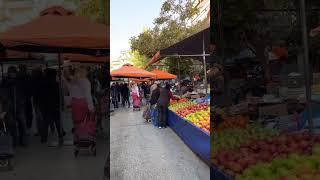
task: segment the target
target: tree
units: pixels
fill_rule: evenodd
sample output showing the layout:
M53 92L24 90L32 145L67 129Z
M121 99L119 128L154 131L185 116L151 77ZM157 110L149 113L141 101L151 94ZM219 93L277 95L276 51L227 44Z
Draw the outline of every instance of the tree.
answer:
M148 59L145 55L140 54L138 51L133 51L129 52L129 61L133 63L134 66L138 67L143 68L148 61L149 61L149 57Z
M67 0L68 2L72 2L76 4L77 7L76 12L78 15L88 17L97 21L98 22L103 23L109 25L110 23L110 0Z
M198 9L193 6L193 1L189 0L167 0L163 3L160 14L154 21L154 27L149 29L145 30L137 36L130 39L131 50L137 52L141 55L145 56L146 58L151 59L154 54L158 51L180 41L185 38L209 26L209 21L206 19L196 24L191 26L191 21L194 15L198 13ZM170 57L172 58L166 58L165 63L168 67L169 72L176 73L177 66L176 68L178 58ZM191 64L187 58L181 58L181 68L183 68L180 73L186 73L190 72ZM145 64L144 59L141 59L140 64Z

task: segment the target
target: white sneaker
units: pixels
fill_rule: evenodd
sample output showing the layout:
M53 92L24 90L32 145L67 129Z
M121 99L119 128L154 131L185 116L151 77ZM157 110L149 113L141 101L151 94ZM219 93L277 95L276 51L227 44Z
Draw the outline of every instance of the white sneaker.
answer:
M162 127L159 127L160 130Z

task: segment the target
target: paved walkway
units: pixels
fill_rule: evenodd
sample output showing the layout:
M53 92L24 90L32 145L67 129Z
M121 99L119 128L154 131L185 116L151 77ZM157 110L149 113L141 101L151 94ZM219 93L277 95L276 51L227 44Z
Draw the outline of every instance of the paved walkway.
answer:
M111 132L111 136L110 140L111 144L111 180L195 180L210 180L210 172L209 167L198 158L183 142L170 128L162 129L158 129L151 125L144 123L142 116L142 112L133 112L132 109L120 109L115 112L110 121Z
M74 157L73 152L73 146L55 147L47 147L47 145L40 145L38 137L32 137L33 141L28 148L18 148L15 154L15 170L11 172L0 172L0 180L103 180L104 166L106 158L106 150L107 146L106 141L102 139L98 140L97 145L97 156L95 157L85 152L81 154L76 158ZM66 130L70 130L70 127L66 127L65 126Z

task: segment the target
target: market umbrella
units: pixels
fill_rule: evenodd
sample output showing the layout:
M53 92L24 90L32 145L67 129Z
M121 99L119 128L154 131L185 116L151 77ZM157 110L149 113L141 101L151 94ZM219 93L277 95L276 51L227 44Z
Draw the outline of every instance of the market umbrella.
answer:
M164 71L157 69L155 69L151 71L152 73L156 74L156 79L161 79L159 80L164 79L162 80L167 79L175 79L178 77L175 75L171 74L166 71Z
M139 68L129 64L125 64L120 68L111 72L111 76L113 77L128 78L156 78L156 76L155 74Z
M48 14L34 19L26 24L20 25L0 34L0 41L6 48L15 50L35 52L52 53L75 53L95 55L109 55L109 27L103 24L97 23L87 18L76 16L65 16Z
M110 51L109 36L109 26L95 22L87 18L78 16L55 13L43 13L40 17L36 18L29 22L12 28L7 31L0 34L0 41L7 49L30 52L53 53L57 53L59 61L59 68L61 71L61 53L74 53L101 56L108 56ZM61 73L59 73L60 86L62 84ZM60 87L60 95L62 91ZM60 116L61 114L61 108L60 110Z
M78 54L63 54L62 57L64 60L73 62L88 63L108 63L110 59L110 57L108 56L94 56Z
M119 81L121 79L119 78L112 77L112 79L110 80L115 81Z

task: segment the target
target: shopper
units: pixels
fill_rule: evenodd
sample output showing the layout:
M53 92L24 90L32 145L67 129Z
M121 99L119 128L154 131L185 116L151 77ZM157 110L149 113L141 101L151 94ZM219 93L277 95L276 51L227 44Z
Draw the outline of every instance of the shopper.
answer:
M89 81L87 77L87 71L85 67L81 66L76 69L75 70L74 74L67 73L65 78L64 76L64 81L66 85L69 90L71 98L72 98L71 103L72 114L73 122L76 124L84 120L85 116L89 113L93 113L94 111L94 107L91 94L91 86Z
M9 110L12 114L9 116L12 117L12 126L9 127L11 133L13 137L13 144L14 146L18 145L18 143L22 146L26 146L27 144L26 132L25 115L25 101L24 90L21 81L18 80L17 75L17 69L13 66L12 66L8 68L8 77L6 77L3 81L1 86L4 90L7 95L8 100L9 104ZM17 131L17 126L18 128L19 134Z
M130 102L129 98L130 92L129 87L127 83L125 83L123 89L123 100L124 98L123 105L125 107L127 103L128 107L129 109L130 107Z
M114 82L111 86L111 94L112 100L114 107L114 108L118 108L117 93L117 88L115 83Z
M32 98L34 111L35 113L36 127L37 133L36 131L35 135L40 135L43 121L43 115L41 107L44 107L45 102L44 87L44 78L43 73L41 68L37 68L33 70L32 75L32 84L31 82L32 90Z
M20 87L23 92L23 96L25 103L25 107L24 109L25 111L26 127L29 135L32 127L33 113L32 114L33 110L31 99L32 95L31 82L31 78L28 74L27 71L27 67L24 65L20 65L19 67L19 71L17 76L19 85Z
M158 105L159 115L159 128L166 128L167 126L167 125L168 107L170 103L170 99L175 99L171 91L170 90L170 86L171 85L167 84L160 88L160 93L157 104Z
M42 125L41 142L46 144L48 136L48 130L50 126L53 132L54 130L54 126L57 133L59 140L59 142L60 146L63 142L63 136L60 119L60 98L59 83L58 83L56 78L57 74L56 70L52 69L46 69L46 71L45 80L43 84L44 90L44 95L46 98L47 103L43 103L42 105L43 113L43 121Z

